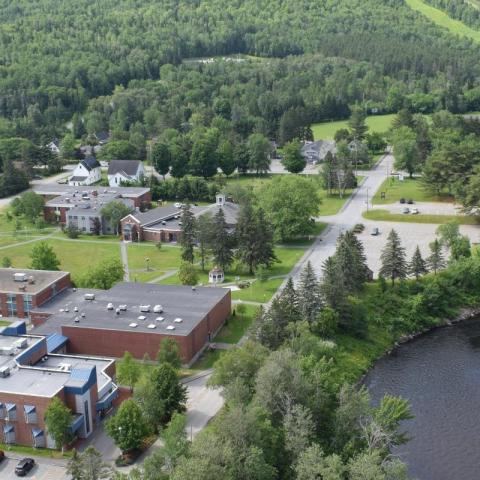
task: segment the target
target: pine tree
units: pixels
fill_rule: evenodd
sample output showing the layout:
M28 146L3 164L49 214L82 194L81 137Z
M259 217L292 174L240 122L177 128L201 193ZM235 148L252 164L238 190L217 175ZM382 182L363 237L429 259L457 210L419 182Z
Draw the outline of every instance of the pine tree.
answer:
M224 213L222 208L219 208L213 219L212 236L212 251L214 258L214 263L225 270L233 262L233 253L231 247L231 241Z
M301 319L301 313L299 307L299 301L297 291L295 290L293 282L291 278L289 278L284 288L278 297L279 302L284 315L286 323L296 322Z
M263 208L258 208L255 215L257 248L257 261L259 265L263 265L268 268L275 262L278 260L274 251L274 231L272 226L265 216Z
M360 141L364 139L369 127L366 124L366 116L363 108L357 105L352 110L351 116L348 122L348 125L356 141Z
M368 269L362 243L357 238L353 231L348 231L339 237L335 254L335 259L341 279L344 283L345 288L348 293L352 293L360 290L367 279L367 275Z
M186 204L183 209L181 218L182 232L180 239L180 243L182 248L181 259L187 262L193 263L194 259L194 249L196 233L196 221L189 204Z
M435 239L434 242L430 243L429 247L430 247L431 254L427 259L427 263L429 267L434 273L436 275L437 271L445 267L446 263L443 254L442 249L442 245L438 239Z
M396 231L392 229L389 234L387 239L387 243L381 253L381 262L380 275L390 278L393 286L396 278L402 279L406 278L408 270L405 255L405 250L401 245L400 238Z
M320 287L322 298L326 305L327 305L337 312L341 311L346 302L347 294L341 273L334 256L330 256L323 264L323 272L322 281Z
M212 230L213 220L211 214L203 214L198 218L196 223L197 229L198 250L202 271L206 270L205 269L205 261L211 246Z
M424 259L423 260L418 244L417 246L411 260L409 267L410 274L414 275L417 280L418 280L420 276L428 272L427 265Z
M314 322L317 315L321 309L322 303L319 283L312 266L309 261L301 273L298 289L299 308L303 318L310 323Z

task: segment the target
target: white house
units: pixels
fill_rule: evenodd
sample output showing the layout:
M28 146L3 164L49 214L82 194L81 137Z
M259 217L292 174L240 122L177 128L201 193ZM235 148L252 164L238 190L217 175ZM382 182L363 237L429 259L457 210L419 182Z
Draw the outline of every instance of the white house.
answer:
M69 179L68 184L74 186L83 186L90 185L100 180L101 180L101 167L99 163L95 157L87 157L78 164L74 170L72 175Z
M143 163L137 160L113 160L109 162L108 173L108 182L111 187L116 187L120 186L122 182L139 182L145 174Z
M58 139L57 138L53 138L51 142L46 145L46 147L50 149L51 152L58 155L59 153L60 155L60 143Z

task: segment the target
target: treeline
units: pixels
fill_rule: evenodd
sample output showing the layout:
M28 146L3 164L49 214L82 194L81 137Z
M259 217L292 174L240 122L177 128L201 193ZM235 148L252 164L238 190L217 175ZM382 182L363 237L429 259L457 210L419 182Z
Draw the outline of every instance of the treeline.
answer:
M169 72L186 58L238 54L284 58L290 55L314 54L368 62L376 67L362 67L350 76L338 68L329 88L351 91L350 98L335 104L337 94L329 95L329 111L315 115L313 121L345 115L345 104L362 95L376 107L375 103L385 101L384 84L399 82L398 88L406 95L413 86L415 92L424 93L452 88L459 92L476 84L479 74L476 49L467 41L453 37L411 10L400 0L361 0L313 2L307 0L226 2L222 0L195 2L132 0L93 2L86 0L55 2L48 0L39 3L20 0L9 2L2 0L0 11L0 126L1 135L38 137L60 133L74 112L84 112L90 99L111 94L117 86L139 88L135 81L161 80L155 84L157 100L161 102L177 94L177 84L168 86ZM182 103L184 108L210 102L213 96L203 95L205 87L212 84L211 75L204 78L203 69L240 70L231 74L239 85L249 82L261 85L261 93L276 95L275 83L290 94L280 97L286 105L277 113L269 111L260 116L268 122L272 113L276 119L291 106L289 100L310 93L306 104L325 101L324 87L315 80L308 89L303 78L311 70L324 70L323 75L329 78L335 59L326 64L308 56L303 66L299 64L294 77L284 86L271 74L262 85L262 72L245 72L240 63L232 60L230 69L226 63L185 67L190 76L187 98ZM288 70L290 66L269 59L263 69ZM174 118L181 123L191 118L187 111L187 116ZM250 106L259 96L253 96L244 104ZM366 75L368 85L361 84Z
M447 13L451 17L458 20L475 29L480 30L480 10L467 1L465 0L423 0L427 3Z

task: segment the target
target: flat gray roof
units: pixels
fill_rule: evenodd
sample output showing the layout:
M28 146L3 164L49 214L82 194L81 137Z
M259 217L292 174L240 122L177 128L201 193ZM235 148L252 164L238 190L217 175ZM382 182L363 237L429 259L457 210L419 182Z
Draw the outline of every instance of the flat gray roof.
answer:
M218 287L197 287L193 291L191 287L171 285L163 285L123 282L106 291L81 289L74 291L70 289L57 296L36 310L53 313L51 317L43 324L33 330L33 334L47 334L55 332L60 332L63 325L71 327L148 332L152 333L184 336L189 334L198 324L223 298L229 294L229 290ZM84 293L95 293L95 300L84 300ZM154 305L162 305L163 313L154 313ZM141 312L140 305L150 305L150 312ZM122 311L117 315L116 310L121 305L126 305L126 311ZM113 306L113 311L106 308L110 302ZM168 329L169 325L175 329ZM75 322L76 317L80 322Z
M68 275L68 272L58 271L51 271L8 268L0 268L0 292L6 293L25 294L37 294L53 283ZM28 281L20 282L14 281L14 273L25 273L27 277L33 277L33 284ZM19 290L20 285L27 288L24 290Z
M76 192L80 193L87 192L90 194L94 191L101 193L109 193L121 194L132 198L141 196L150 191L150 188L138 187L114 187L92 186L73 186L66 184L51 183L47 184L37 185L32 186L32 190L37 193L43 195L52 195L56 196L72 194Z

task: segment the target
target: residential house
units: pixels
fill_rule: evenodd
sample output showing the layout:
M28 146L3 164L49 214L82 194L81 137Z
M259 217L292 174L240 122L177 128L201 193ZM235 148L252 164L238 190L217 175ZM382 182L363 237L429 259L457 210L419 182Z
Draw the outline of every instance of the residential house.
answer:
M145 176L145 170L142 162L138 160L111 160L107 171L109 185L113 187L121 186L122 182L139 182Z
M46 147L49 148L51 152L58 155L59 153L60 155L60 142L58 138L53 138L52 141L47 144Z
M97 182L101 179L101 168L100 164L95 157L91 156L79 162L77 166L74 170L72 176L68 179L68 184L72 186L87 186Z
M329 151L333 154L336 153L336 145L335 141L331 140L319 140L317 141L309 141L305 142L301 150L302 155L306 158L307 162L314 164L322 162Z

